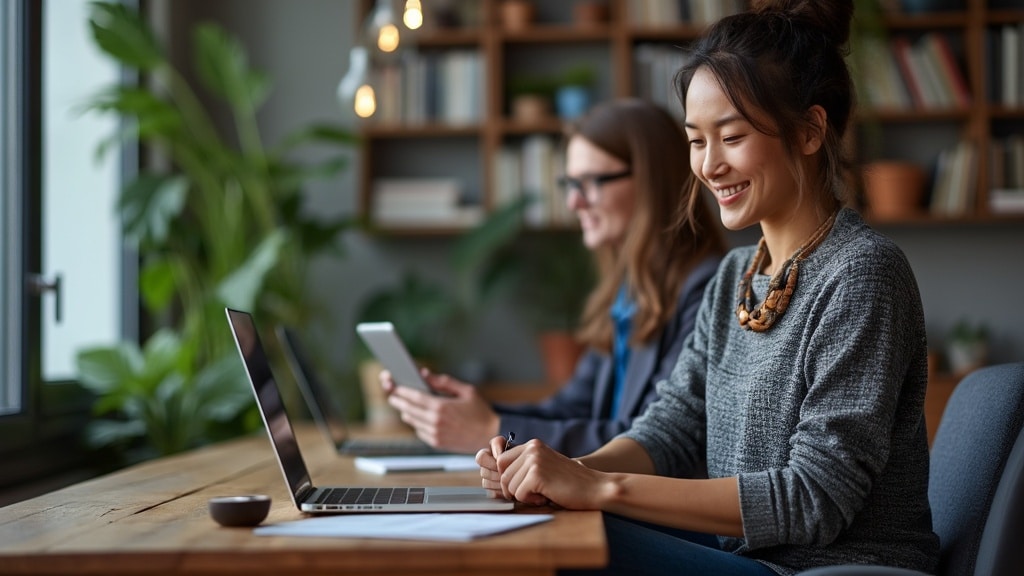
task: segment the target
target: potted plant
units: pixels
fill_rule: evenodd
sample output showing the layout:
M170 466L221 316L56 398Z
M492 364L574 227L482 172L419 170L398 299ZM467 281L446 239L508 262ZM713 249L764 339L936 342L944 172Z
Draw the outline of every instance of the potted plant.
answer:
M337 235L350 225L346 219L314 220L301 213L304 185L312 178L330 176L343 169L348 157L343 153L318 164L305 164L293 159L299 147L309 144L348 147L357 140L347 131L328 125L302 127L273 149L263 143L255 116L270 90L268 78L249 67L243 47L214 24L203 24L194 29L195 74L208 92L228 105L236 135L228 140L217 131L213 116L139 14L121 3L93 3L90 24L95 44L110 58L146 79L145 85L114 85L88 101L85 108L124 117L126 129L114 137L138 142L168 158L167 169L144 170L121 190L118 205L126 236L137 244L140 261L139 292L153 332L142 347L131 341L81 350L77 357L80 382L98 395L91 438L98 443L139 442L153 453L169 454L221 437L236 435L259 424L249 409L253 404L224 319L224 306L253 312L266 327L277 323L301 327L320 312L305 290L306 266L312 254L331 248Z
M955 323L949 334L946 350L950 371L957 376L962 376L986 364L988 355L988 328L982 323L972 323L964 318Z
M511 116L516 120L527 123L536 123L551 117L552 103L557 87L557 82L546 76L526 75L520 75L509 79L508 90Z
M534 198L523 197L495 212L476 229L461 239L455 250L456 276L463 279L464 293L477 294L471 298L463 297L462 302L486 302L500 294L510 295L514 303L524 310L538 336L538 342L545 364L546 379L551 383L563 383L571 374L582 348L573 336L586 299L593 286L594 274L592 257L575 235L568 235L561 231L542 232L528 231L522 227L522 213Z
M556 109L559 117L564 120L572 120L581 116L591 106L591 90L596 77L592 67L581 65L568 69L559 79L555 97Z

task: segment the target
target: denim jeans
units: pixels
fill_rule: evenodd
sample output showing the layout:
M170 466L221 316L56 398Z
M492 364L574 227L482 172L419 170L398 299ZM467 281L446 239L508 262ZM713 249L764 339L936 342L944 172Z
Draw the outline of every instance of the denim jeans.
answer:
M717 538L711 535L658 526L605 513L604 521L609 553L609 563L606 568L597 570L563 570L558 573L567 576L610 575L735 576L774 576L775 572L752 559L719 550Z

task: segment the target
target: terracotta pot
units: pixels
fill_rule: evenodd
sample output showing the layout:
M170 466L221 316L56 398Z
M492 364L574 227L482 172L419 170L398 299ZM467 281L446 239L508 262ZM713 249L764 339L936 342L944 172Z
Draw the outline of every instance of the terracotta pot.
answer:
M577 363L583 351L583 345L576 341L571 332L556 331L542 332L538 337L540 349L545 368L545 377L548 383L559 385L564 384L573 374Z
M500 6L502 24L508 30L523 30L529 27L533 23L535 15L535 5L529 0L505 0Z
M551 116L551 104L550 99L544 96L531 94L523 94L515 97L512 101L512 115L515 120L528 123L539 122Z
M575 4L573 8L573 16L575 24L586 27L593 26L605 23L608 19L608 6L604 2L596 1L586 1Z
M918 215L922 212L926 175L922 168L913 163L894 161L880 161L867 164L864 173L864 185L868 211L872 217L880 220L905 218Z

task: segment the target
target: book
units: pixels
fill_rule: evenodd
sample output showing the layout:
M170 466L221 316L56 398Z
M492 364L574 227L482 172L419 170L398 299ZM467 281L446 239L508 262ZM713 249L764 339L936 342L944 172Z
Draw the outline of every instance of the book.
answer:
M926 36L924 41L934 60L938 63L942 78L949 92L953 97L953 104L959 108L965 108L971 105L971 95L964 75L958 63L948 38L940 33L933 33Z
M901 36L892 39L891 44L893 53L900 70L903 80L911 97L914 108L929 108L929 103L924 92L923 79L914 61L912 46L907 38Z

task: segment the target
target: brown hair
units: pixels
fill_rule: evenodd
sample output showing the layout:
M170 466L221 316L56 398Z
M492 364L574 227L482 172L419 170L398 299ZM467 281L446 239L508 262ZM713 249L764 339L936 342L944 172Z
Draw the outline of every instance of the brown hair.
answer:
M705 201L688 210L693 203L688 201L687 195L699 195L700 191L685 185L691 176L687 161L688 149L686 137L676 120L662 108L644 100L629 98L597 104L567 133L566 141L574 136L580 136L630 166L636 195L634 211L626 237L618 250L603 247L595 251L599 280L586 302L577 336L583 343L605 351L611 351L613 331L609 310L625 281L637 306L633 321L632 341L639 343L653 341L675 311L678 294L691 268L706 255L724 253L725 244L720 226Z
M780 138L789 153L790 165L800 183L805 181L803 168L796 160L802 133L813 126L809 108L820 105L828 115L823 144L816 157L818 164L816 190L827 191L841 201L847 201L844 178L851 166L842 145L854 105L853 85L845 60L853 10L853 0L763 0L755 3L750 11L726 17L717 22L695 43L689 59L676 76L677 93L684 106L689 85L697 69L706 68L717 78L736 110L760 132ZM701 183L695 180L692 185L699 188Z

